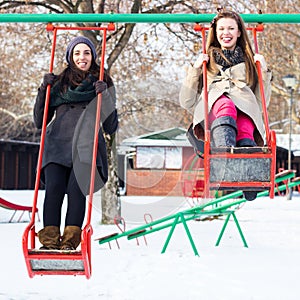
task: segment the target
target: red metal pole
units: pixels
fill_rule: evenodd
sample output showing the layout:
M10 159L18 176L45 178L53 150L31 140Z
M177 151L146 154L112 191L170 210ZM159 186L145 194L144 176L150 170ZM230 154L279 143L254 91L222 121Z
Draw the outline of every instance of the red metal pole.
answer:
M95 176L96 166L96 162L98 146L98 135L100 128L100 119L102 100L102 94L100 93L97 97L97 103L96 118L94 136L93 154L91 170L91 177L89 195L88 205L87 220L87 224L90 224L91 218L92 203L93 199L94 190ZM103 30L102 45L101 58L100 65L100 69L99 80L103 80L104 76L104 61L105 57L106 37L106 29Z
M210 156L210 136L208 120L208 96L207 75L207 62L203 61L202 69L203 73L202 75L203 77L203 86L204 108L205 117L204 124L204 133L205 137L204 150L204 196L205 198L209 198L210 185L210 160L209 162ZM206 54L206 33L205 33L207 28L203 27L201 28L202 38L202 48L203 54Z
M276 162L276 136L274 131L270 131L269 124L267 108L265 96L263 83L261 65L257 60L256 64L258 75L259 84L263 113L265 127L266 135L266 140L268 147L271 149L272 157L270 175L270 179L271 185L269 194L271 199L275 198L274 197L275 184ZM255 53L258 54L259 52L257 38L257 31L263 31L263 26L264 25L260 24L256 27L252 29L255 48Z
M48 113L48 109L50 100L50 90L51 88L49 84L47 87L45 103L44 108L43 122L42 125L41 138L38 158L37 167L37 171L35 183L34 197L33 202L32 214L32 218L30 223L29 226L33 226L35 222L35 217L37 204L38 194L40 183L40 179L41 171L44 146L46 131ZM54 59L56 44L57 29L54 29L53 34L53 38L50 63L49 70L50 73L54 72L53 71ZM35 233L31 231L31 247L34 248L35 244L34 239L35 241Z
M269 147L270 145L270 134L268 117L267 108L264 90L262 75L261 65L259 61L257 61L256 64L258 76L259 84L261 99L262 104L264 121L266 134L266 140ZM257 30L261 31L261 27L258 28L260 29L254 28L252 29L254 42L255 49L255 53L258 54L259 52L258 48L257 35Z
M31 267L29 259L28 250L28 238L30 238L30 245L31 249L35 248L35 217L37 210L37 203L39 187L43 153L44 149L44 145L46 130L48 113L48 109L50 100L50 84L47 87L43 119L41 137L40 146L37 165L37 171L35 183L34 195L33 202L31 219L23 234L22 239L22 246L26 264L29 276L31 278L33 277L33 273ZM53 71L54 57L56 44L56 40L57 30L54 29L50 63L49 70L51 74Z

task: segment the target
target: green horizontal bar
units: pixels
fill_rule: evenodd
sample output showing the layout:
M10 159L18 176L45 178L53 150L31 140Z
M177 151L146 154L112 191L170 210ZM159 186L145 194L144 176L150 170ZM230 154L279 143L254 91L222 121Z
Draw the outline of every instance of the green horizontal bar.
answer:
M94 23L110 22L117 23L209 23L216 14L0 14L0 23L37 23L41 22L52 23L79 23L77 22ZM241 14L241 16L245 22L252 23L300 23L300 14Z

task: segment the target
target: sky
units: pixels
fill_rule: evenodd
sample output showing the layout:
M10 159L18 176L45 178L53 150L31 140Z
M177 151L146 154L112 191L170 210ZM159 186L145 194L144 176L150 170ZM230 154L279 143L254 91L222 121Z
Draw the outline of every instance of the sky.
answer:
M8 223L12 212L0 207L0 238L2 246L0 252L0 300L46 299L51 300L85 299L148 300L160 299L167 300L197 299L206 300L295 300L300 298L299 278L300 274L300 195L294 191L292 200L287 200L285 196L277 196L273 199L263 197L244 204L237 210L236 214L249 247L244 247L234 222L230 221L219 246L215 244L224 221L223 217L212 221L189 221L188 225L200 256L195 256L182 225L177 226L166 252L160 254L168 233L168 229L161 230L146 236L147 246L143 238L139 238L139 246L135 240L120 239L118 248L115 242L111 242L112 250L105 244L100 245L94 239L119 230L115 225L101 225L99 221L101 217L99 196L95 195L92 222L94 233L92 240L92 275L89 280L84 276L35 276L31 279L28 275L22 251L21 240L23 232L28 223L28 214L24 214L21 223L16 222L20 212L16 216L13 223ZM127 230L143 224L143 213L150 213L154 218L190 208L186 198L132 197L122 196L122 208ZM33 191L12 191L0 190L0 196L9 201L29 206L33 198ZM38 203L41 217L43 195L41 191ZM36 223L37 229L42 228L42 223Z

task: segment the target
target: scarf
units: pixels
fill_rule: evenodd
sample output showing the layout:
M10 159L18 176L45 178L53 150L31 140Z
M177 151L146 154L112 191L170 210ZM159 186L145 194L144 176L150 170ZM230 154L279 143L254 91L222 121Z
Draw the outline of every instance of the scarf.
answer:
M245 61L244 56L244 54L240 46L238 46L233 50L222 50L222 52L228 61L227 61L223 58L219 52L215 51L214 50L214 55L215 61L217 64L222 66L223 71L232 66L236 65Z
M74 89L73 89L69 86L66 92L62 93L60 89L60 82L55 83L51 90L50 99L50 106L53 107L57 107L63 104L72 104L83 102L89 102L95 98L96 96L95 88L93 84L95 80L92 78L89 79L87 80L88 79L83 80L81 84Z

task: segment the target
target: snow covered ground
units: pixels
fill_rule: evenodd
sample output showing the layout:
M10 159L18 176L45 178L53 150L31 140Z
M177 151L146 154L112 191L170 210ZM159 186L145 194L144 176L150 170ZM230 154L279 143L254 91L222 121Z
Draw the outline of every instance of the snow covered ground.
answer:
M205 221L201 222L189 221L188 225L200 255L195 256L182 226L177 226L165 254L160 254L169 230L165 229L147 236L147 247L141 237L137 247L136 240L128 241L125 237L119 240L120 250L113 241L111 251L107 244L100 245L92 240L92 277L88 280L83 276L36 276L30 280L26 269L21 246L21 238L28 221L28 215L24 215L22 223L7 223L12 212L0 208L0 239L1 243L0 258L0 300L13 299L19 300L35 299L39 300L98 299L131 300L188 300L192 299L211 300L300 300L299 280L300 276L300 194L294 193L293 200L289 201L284 197L268 198L259 198L252 202L247 202L236 214L248 244L250 248L244 248L234 222L230 221L219 247L214 247L224 220ZM134 228L143 222L143 213L150 213L156 218L175 211L187 208L184 199L131 198L122 196L122 204L127 225L126 229ZM92 218L95 238L117 231L115 226L100 225L99 220L101 215L99 201L95 195L95 207ZM1 190L0 196L9 201L24 205L31 205L33 191L5 191ZM39 200L40 216L42 202ZM42 228L42 224L38 223L36 228Z

